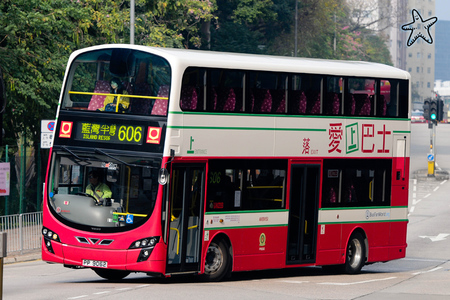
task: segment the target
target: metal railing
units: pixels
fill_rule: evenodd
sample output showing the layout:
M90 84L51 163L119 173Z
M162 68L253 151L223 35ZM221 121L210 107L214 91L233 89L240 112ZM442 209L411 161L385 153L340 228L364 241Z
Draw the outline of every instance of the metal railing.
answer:
M34 213L28 213L4 216L0 216L0 231L7 232L7 253L18 252L22 253L27 250L39 249L41 246L42 212L36 212Z

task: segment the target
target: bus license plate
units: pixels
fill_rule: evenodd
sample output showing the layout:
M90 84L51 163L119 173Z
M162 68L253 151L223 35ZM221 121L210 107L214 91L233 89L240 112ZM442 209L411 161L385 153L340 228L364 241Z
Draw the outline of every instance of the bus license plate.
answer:
M83 258L82 263L83 266L92 267L107 268L107 263L106 261L88 260L84 259Z

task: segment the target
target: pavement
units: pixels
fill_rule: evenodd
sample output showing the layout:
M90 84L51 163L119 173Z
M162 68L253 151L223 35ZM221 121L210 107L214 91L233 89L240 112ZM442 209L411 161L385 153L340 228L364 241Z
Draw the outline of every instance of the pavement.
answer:
M37 249L33 250L24 251L22 252L23 253L17 252L8 253L6 257L3 258L3 263L6 264L11 264L20 262L24 262L37 260L41 260L41 249Z

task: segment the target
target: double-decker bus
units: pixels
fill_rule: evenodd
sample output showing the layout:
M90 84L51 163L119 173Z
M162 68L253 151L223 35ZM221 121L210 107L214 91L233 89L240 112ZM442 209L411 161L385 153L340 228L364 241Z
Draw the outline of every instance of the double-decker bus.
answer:
M350 273L358 273L365 264L399 259L405 257L407 228L410 125L410 74L396 68L376 63L298 58L169 49L130 45L103 45L76 51L70 56L63 84L45 190L42 251L43 260L74 268L90 268L105 279L120 279L132 272L142 272L151 275L201 274L210 280L219 280L232 272L310 266L324 266Z

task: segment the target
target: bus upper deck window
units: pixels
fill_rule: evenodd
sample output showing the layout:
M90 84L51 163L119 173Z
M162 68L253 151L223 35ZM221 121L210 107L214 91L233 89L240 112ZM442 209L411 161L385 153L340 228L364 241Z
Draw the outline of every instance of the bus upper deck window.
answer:
M76 109L100 112L127 113L137 115L158 115L163 116L167 115L168 103L168 98L170 87L171 70L167 61L160 57L149 53L128 49L106 49L87 52L77 57L73 62L67 82L67 91L62 103L62 108L72 110ZM113 79L120 88L114 90L111 85Z
M114 49L111 55L110 66L109 68L111 75L119 77L130 77L134 76L134 70L135 72L134 65L135 61L133 51L129 49Z

